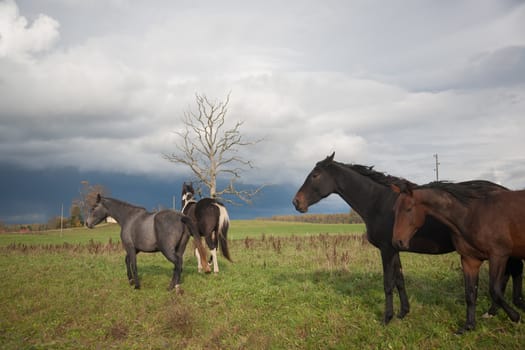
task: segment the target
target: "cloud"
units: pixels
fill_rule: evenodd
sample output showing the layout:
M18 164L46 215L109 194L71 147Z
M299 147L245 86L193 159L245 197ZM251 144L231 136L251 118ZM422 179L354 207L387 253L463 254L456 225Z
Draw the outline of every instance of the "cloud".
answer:
M518 151L524 144L516 131L524 127L520 114L524 109L524 40L520 30L525 19L525 5L518 2L484 3L455 2L450 4L430 2L413 3L351 2L331 1L321 7L314 2L286 2L276 11L273 2L248 6L243 2L226 2L201 8L194 4L113 2L105 8L105 2L76 3L69 1L42 10L38 4L24 5L32 13L41 13L31 23L21 14L13 1L2 2L1 29L16 39L16 45L1 41L0 63L0 159L37 168L72 166L81 169L169 176L183 170L162 159L161 153L173 151L182 113L193 106L196 91L221 100L232 91L228 119L245 121L241 129L251 141L264 138L263 142L240 151L258 167L245 173L247 183L299 183L316 163L334 150L339 161L375 164L381 170L422 182L433 179L433 153L440 153L444 175L452 179L477 178L491 169L513 169L512 162L524 163ZM512 176L499 178L519 183L518 171Z
M16 4L13 0L7 0L0 3L0 58L9 58L15 60L26 60L33 54L48 50L58 40L59 34L59 23L55 20L47 15L41 14L30 24L24 16L20 16L18 8Z
M481 88L499 86L508 86L525 84L525 46L511 46L499 49L495 51L482 53L472 59L462 74L463 78L459 83L457 87L466 88L466 87Z

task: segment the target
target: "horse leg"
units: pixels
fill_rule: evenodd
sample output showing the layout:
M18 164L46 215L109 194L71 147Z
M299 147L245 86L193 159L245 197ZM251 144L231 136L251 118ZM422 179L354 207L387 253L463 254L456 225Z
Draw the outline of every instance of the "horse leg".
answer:
M510 257L507 263L506 275L511 275L513 282L513 291L512 296L514 305L520 309L525 310L525 304L523 296L522 286L523 274L523 261L520 259Z
M456 332L458 334L462 334L466 331L473 330L475 327L475 312L477 297L479 269L483 261L477 259L465 256L461 256L461 262L463 271L465 287L465 298L467 307L466 312L466 320L465 325Z
M410 309L409 304L408 297L406 293L405 286L404 275L403 277L401 262L400 258L399 253L394 256L394 264L395 284L398 291L401 305L399 315L398 313L398 318L402 319L408 314Z
M206 243L207 245L210 250L212 261L213 259L214 273L218 273L219 271L217 255L217 251L218 243L216 233L217 232L212 230L208 235L207 233L205 237Z
M131 273L130 255L128 254L126 254L125 261L127 273L128 280L130 285L131 285L134 283L133 278L132 271Z
M181 277L182 271L183 257L177 253L176 252L173 260L174 264L174 267L172 279L170 284L168 288L168 291L172 291L174 287L176 289L176 293L178 294L182 294L182 290L180 288Z
M383 324L388 324L393 317L393 300L394 278L394 261L395 257L398 253L390 249L382 249L381 253L383 268L383 276L385 299L385 307L383 319Z
M140 289L140 284L138 276L137 263L137 254L136 250L132 249L128 254L129 254L130 263L130 267L133 278L134 286L135 284L135 289Z
M523 263L521 259L517 258L510 257L507 262L504 275L503 275L501 283L501 289L502 295L505 295L505 291L510 277L512 276L513 284L512 300L515 306L525 311L525 303L523 297L522 289L523 271ZM499 307L495 302L492 302L491 307L483 317L488 317L493 316L496 314Z
M502 290L502 282L506 264L508 257L502 256L497 257L491 257L489 261L489 288L491 297L493 302L502 307L512 321L518 322L521 316L504 300Z
M219 271L218 261L217 256L217 247L215 247L215 248L211 250L211 254L213 262L214 272L214 273L218 273Z
M198 248L195 248L195 255L197 259L198 263L198 272L201 273L202 273L203 267L201 262L201 258Z

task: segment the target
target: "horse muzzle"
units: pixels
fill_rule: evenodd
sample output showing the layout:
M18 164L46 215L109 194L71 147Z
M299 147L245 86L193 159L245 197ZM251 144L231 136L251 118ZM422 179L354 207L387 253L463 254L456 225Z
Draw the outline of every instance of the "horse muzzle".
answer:
M296 210L302 213L306 213L308 210L308 206L304 204L304 201L302 201L297 197L295 197L292 202Z
M409 248L409 240L395 239L392 240L392 244L396 249L403 250L408 250Z

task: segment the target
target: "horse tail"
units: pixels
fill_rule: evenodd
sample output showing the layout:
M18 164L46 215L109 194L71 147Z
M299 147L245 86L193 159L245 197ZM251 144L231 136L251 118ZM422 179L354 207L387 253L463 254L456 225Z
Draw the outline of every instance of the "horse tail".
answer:
M223 256L231 262L233 262L230 256L228 247L227 234L229 227L229 216L225 206L219 203L213 203L219 210L219 221L217 227L217 233L219 242L219 246Z
M188 216L182 214L181 220L186 226L189 229L190 233L194 240L195 245L198 251L201 258L201 263L206 273L212 272L211 271L206 261L206 252L202 244L201 238L198 231L197 227L192 219Z

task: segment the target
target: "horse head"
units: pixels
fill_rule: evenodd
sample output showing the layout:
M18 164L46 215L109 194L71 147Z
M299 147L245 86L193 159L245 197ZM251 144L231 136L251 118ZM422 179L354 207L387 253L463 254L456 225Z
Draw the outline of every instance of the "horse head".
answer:
M413 185L406 181L404 184L399 185L392 184L391 187L393 191L399 194L393 209L395 213L395 220L393 230L392 242L393 246L402 249L408 249L410 240L421 226L424 224L426 215L424 208L418 201L413 190Z
M309 173L301 187L296 194L292 202L297 211L304 213L307 212L309 206L318 202L332 193L336 190L336 185L335 180L329 171L330 166L332 165L335 154L335 152L323 160L317 163L313 170Z
M191 182L188 183L184 182L182 186L182 211L186 206L190 201L195 201L195 191L193 187Z
M87 219L86 220L86 225L87 227L92 229L109 215L108 210L104 205L103 203L103 199L100 194L97 194L97 198L95 204L91 210Z

